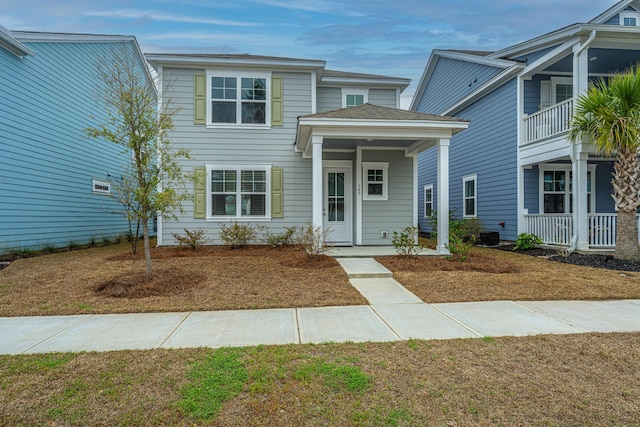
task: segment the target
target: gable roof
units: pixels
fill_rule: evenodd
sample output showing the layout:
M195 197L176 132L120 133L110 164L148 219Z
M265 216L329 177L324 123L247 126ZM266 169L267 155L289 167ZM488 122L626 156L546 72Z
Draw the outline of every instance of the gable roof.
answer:
M11 53L21 58L25 56L32 56L36 54L33 51L16 39L10 31L0 25L0 46Z
M635 9L640 9L640 1L636 0L622 0L611 7L590 21L588 23L597 24L603 24L617 14L624 10L630 6L635 7Z
M366 120L388 120L411 121L439 121L462 122L467 122L467 120L452 117L429 114L412 111L386 107L366 103L361 105L301 116L300 119L343 119Z
M393 86L399 88L402 92L410 84L411 80L406 78L402 78L370 74L330 70L325 69L322 73L320 82L329 85L334 84L338 84L342 85L347 84L368 85Z

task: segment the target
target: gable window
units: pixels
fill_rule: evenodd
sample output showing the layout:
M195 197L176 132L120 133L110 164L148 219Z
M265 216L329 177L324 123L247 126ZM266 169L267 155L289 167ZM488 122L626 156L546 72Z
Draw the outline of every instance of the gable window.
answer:
M638 12L630 10L626 11L624 11L620 13L620 25L625 26L638 26L640 15Z
M433 184L429 184L424 186L424 214L425 218L431 217L431 216L433 212Z
M265 126L269 123L270 111L270 77L266 75L245 75L217 74L209 73L210 90L208 92L209 104L212 108L206 123L217 126L233 126L237 125L250 126Z
M207 165L207 170L209 178L208 187L209 201L207 211L207 217L216 218L267 218L270 211L270 201L268 196L270 189L270 165L251 166Z
M344 108L356 106L364 104L368 102L368 89L356 89L342 88L342 107Z
M473 174L465 177L463 177L463 217L468 218L473 218L477 217L477 175Z
M571 165L547 165L540 167L541 192L540 213L573 213L572 177ZM588 213L595 212L595 198L592 184L595 174L595 165L588 165L587 178L587 209Z
M365 184L365 192L364 190L363 200L388 200L388 162L367 162L363 164L363 173Z

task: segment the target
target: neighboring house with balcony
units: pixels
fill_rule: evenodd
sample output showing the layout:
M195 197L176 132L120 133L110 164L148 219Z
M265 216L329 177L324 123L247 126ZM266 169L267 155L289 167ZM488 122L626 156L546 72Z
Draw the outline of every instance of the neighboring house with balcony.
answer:
M470 120L470 128L452 138L449 181L451 205L459 217L481 219L487 231L498 231L503 240L515 240L520 232L536 233L546 244L573 245L582 250L615 247L616 216L610 185L613 159L600 157L587 142L573 143L568 139L568 126L577 97L585 92L593 81L627 69L640 61L640 0L626 0L618 3L587 23L574 24L495 52L433 50L411 106L413 111L462 117ZM427 150L419 156L420 222L423 229L428 229L427 212L437 207L438 183L434 150Z
M438 147L439 161L446 171L450 137L468 126L467 121L399 109L400 95L409 83L408 79L326 70L324 61L251 55L147 54L146 58L160 75L165 95L180 110L174 118L175 129L169 135L173 147L190 149L190 159L181 161L184 172L194 172L197 178L193 186L194 203L184 203L185 213L178 213L175 221L158 218L158 245L175 245L173 233L183 233L183 229L203 229L212 243L220 243L219 234L222 224L239 223L266 226L272 233L279 233L286 227L302 227L311 222L315 228L329 231L329 240L336 245L390 245L393 232L417 224L417 155L430 147ZM447 253L444 232L439 249Z
M0 252L16 249L37 249L43 246L64 246L70 243L81 244L104 237L110 238L128 231L128 223L124 215L112 213L122 209L121 205L105 197L112 189L113 180L118 178L128 156L122 156L122 147L103 141L86 138L85 129L105 122L107 108L100 99L100 82L96 69L97 63L108 64L117 59L124 49L140 59L140 72L145 84L153 84L136 40L133 36L96 35L9 31L0 26Z

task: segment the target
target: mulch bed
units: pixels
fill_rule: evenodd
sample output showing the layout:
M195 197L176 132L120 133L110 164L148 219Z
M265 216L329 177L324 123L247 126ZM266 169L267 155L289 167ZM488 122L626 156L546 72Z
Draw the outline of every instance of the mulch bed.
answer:
M108 297L125 298L139 298L178 295L186 291L199 286L207 279L205 274L173 268L171 269L156 269L150 277L147 277L144 271L129 272L117 276L97 286L95 290L97 294Z
M590 254L573 253L568 256L564 256L560 255L558 250L545 248L532 248L534 249L516 251L516 253L521 253L527 255L539 257L544 257L550 260L563 263L581 266L621 271L640 272L640 262L624 260L616 258L612 255ZM515 244L509 245L501 245L493 248L506 251L514 251Z

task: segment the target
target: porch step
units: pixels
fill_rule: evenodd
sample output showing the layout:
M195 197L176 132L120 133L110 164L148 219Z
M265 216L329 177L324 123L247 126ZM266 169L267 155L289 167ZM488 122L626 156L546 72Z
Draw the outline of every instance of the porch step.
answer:
M393 277L393 273L372 258L336 258L337 262L340 264L347 274L348 278L388 278Z

